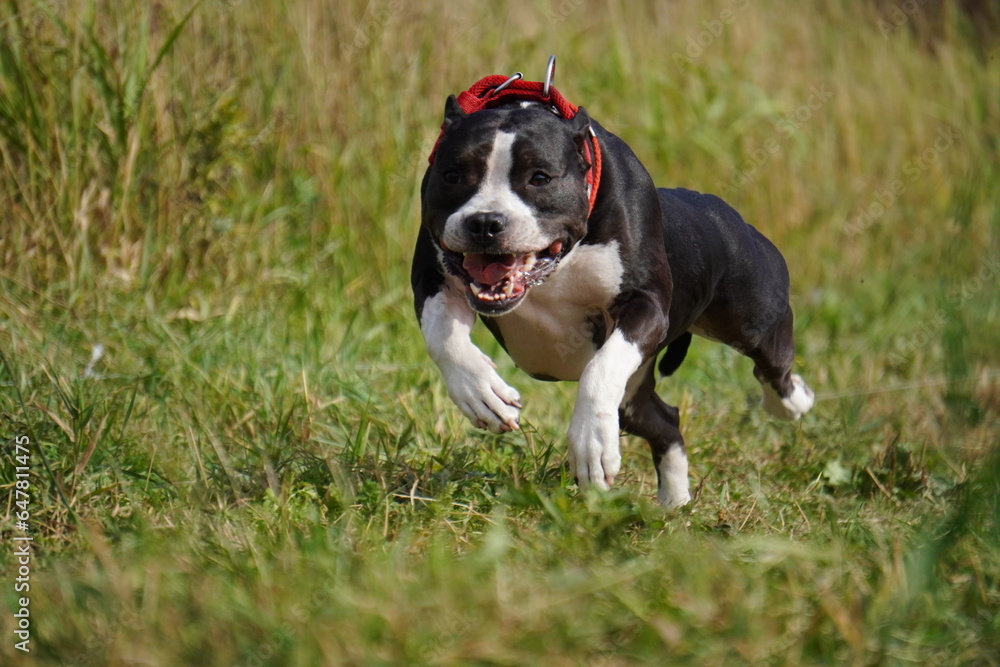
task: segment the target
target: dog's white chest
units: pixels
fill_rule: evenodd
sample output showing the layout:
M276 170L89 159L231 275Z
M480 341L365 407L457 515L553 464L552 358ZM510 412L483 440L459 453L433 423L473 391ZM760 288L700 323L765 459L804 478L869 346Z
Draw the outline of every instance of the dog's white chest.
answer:
M577 380L597 349L594 340L595 322L601 322L608 334L613 328L607 309L620 290L623 268L616 241L603 245L576 246L563 260L546 282L531 289L520 306L510 313L495 319L507 351L519 368L532 375L563 380Z

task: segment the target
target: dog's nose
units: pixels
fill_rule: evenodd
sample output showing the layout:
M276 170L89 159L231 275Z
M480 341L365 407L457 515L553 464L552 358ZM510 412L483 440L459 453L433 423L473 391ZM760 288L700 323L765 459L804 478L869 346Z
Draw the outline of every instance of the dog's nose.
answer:
M499 214L490 212L480 212L469 216L466 220L466 228L471 237L485 245L495 241L498 236L504 231L506 224L503 216Z

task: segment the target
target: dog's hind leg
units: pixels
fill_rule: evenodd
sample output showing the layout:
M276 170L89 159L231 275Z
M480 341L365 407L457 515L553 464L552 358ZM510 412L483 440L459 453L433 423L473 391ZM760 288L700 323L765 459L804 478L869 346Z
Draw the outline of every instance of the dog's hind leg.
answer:
M679 411L661 400L654 390L655 381L652 363L647 369L640 385L620 410L620 423L627 432L645 439L650 447L658 478L658 501L668 509L677 508L689 502L691 498L689 489L688 466L684 443L679 427Z
M797 419L810 410L814 402L814 393L799 376L790 372L794 362L793 317L790 305L784 314L770 331L761 337L757 346L743 352L755 362L754 375L761 384L763 391L762 405L768 413L780 419L793 420Z

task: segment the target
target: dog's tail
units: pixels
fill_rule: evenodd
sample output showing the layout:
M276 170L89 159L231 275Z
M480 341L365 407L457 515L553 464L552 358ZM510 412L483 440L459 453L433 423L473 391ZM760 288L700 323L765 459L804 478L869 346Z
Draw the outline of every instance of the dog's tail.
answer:
M680 366L684 360L693 335L689 332L685 332L669 344L658 365L659 370L663 377L672 375Z

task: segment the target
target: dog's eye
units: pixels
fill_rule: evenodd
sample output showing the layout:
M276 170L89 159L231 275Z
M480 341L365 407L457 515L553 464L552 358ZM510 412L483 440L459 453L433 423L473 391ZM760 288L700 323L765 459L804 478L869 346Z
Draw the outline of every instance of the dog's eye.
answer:
M443 173L442 177L445 182L449 184L455 184L459 183L460 179L460 175L457 169L449 169Z
M534 173L534 174L529 181L530 184L534 186L542 186L547 184L551 179L551 177L544 173L539 171Z

